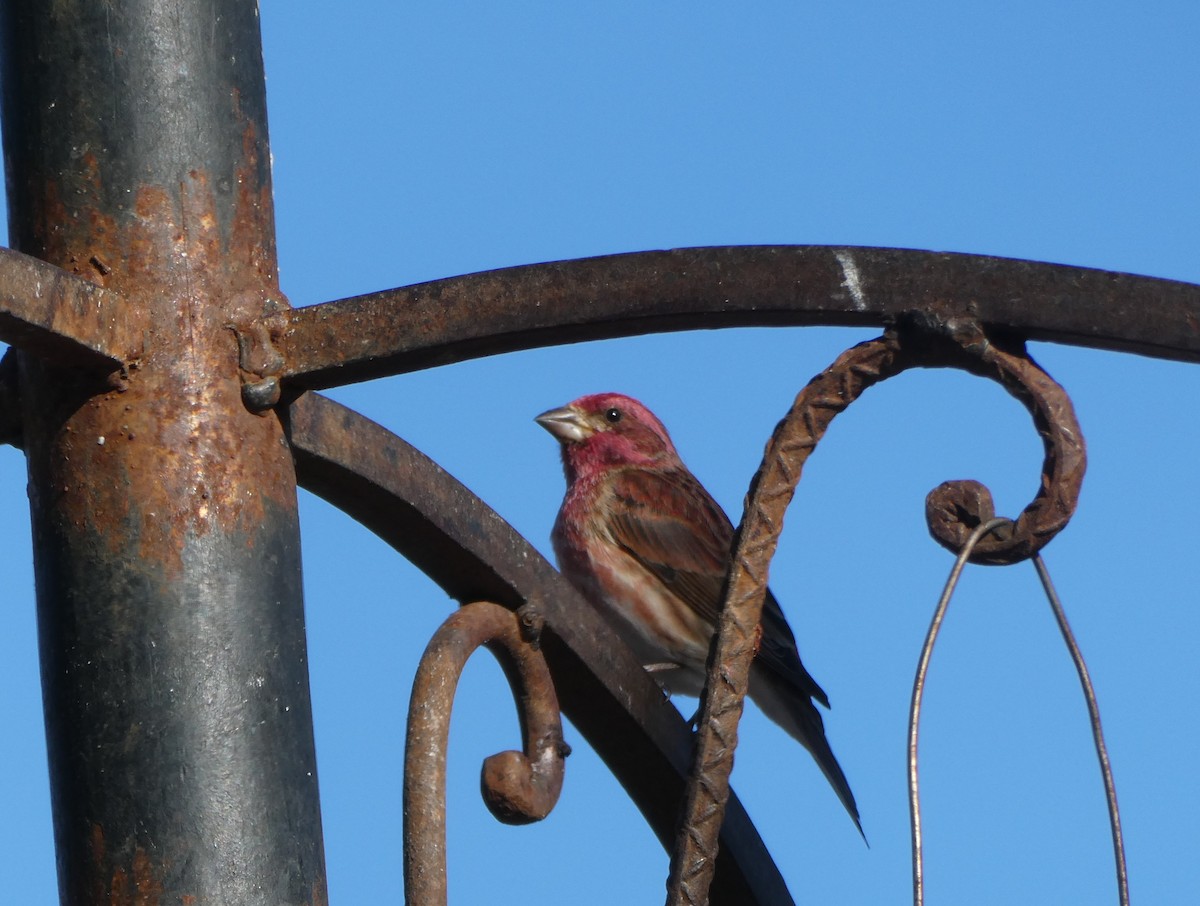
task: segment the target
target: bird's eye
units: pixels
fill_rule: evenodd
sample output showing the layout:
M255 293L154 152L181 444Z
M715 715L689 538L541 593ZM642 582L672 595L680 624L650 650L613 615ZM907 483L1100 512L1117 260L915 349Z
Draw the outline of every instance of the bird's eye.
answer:
M622 413L619 409L615 408L609 408L604 414L605 419L611 424L616 424L622 419Z

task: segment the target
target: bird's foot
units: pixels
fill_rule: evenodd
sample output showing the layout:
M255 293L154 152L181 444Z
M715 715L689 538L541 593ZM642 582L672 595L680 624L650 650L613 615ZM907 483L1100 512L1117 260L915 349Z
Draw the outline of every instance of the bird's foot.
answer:
M662 662L658 663L644 664L643 669L654 677L662 692L665 700L669 702L671 698L671 691L668 685L663 681L655 677L655 674L665 673L669 671L678 669L680 665L673 662Z

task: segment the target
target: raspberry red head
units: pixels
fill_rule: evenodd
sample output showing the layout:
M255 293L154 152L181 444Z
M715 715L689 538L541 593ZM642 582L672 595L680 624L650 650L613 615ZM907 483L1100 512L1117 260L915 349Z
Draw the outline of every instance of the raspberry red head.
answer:
M536 421L561 442L568 483L578 475L586 475L602 468L614 465L654 465L679 464L678 455L666 429L656 416L636 399L617 393L602 393L584 396L561 408L550 410L536 417Z

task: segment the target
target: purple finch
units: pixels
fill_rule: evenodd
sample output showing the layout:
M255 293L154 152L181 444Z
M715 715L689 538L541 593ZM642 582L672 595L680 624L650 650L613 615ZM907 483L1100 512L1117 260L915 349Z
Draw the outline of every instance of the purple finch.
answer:
M716 624L735 531L726 514L683 463L662 423L640 402L617 393L584 396L569 405L540 414L535 420L560 441L567 488L551 537L562 574L604 615L660 683L674 691L698 696L703 686L706 659ZM828 707L828 697L801 663L794 636L774 596L768 590L762 611L760 648L751 667L749 695L767 715L809 750L861 832L858 810L851 789L825 737L822 718L813 701Z

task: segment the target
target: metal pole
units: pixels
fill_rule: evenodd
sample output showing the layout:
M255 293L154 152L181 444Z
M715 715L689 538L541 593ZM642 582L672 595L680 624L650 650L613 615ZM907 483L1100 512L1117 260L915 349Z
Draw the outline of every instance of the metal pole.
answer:
M0 12L3 47L3 122L12 246L119 293L125 300L120 317L142 342L137 358L113 373L50 365L30 353L20 354L19 371L33 523L44 700L61 900L65 904L146 902L260 904L325 904L324 868L306 653L294 471L279 420L273 411L255 415L242 402L238 328L287 307L278 289L258 9L253 0L8 0Z

